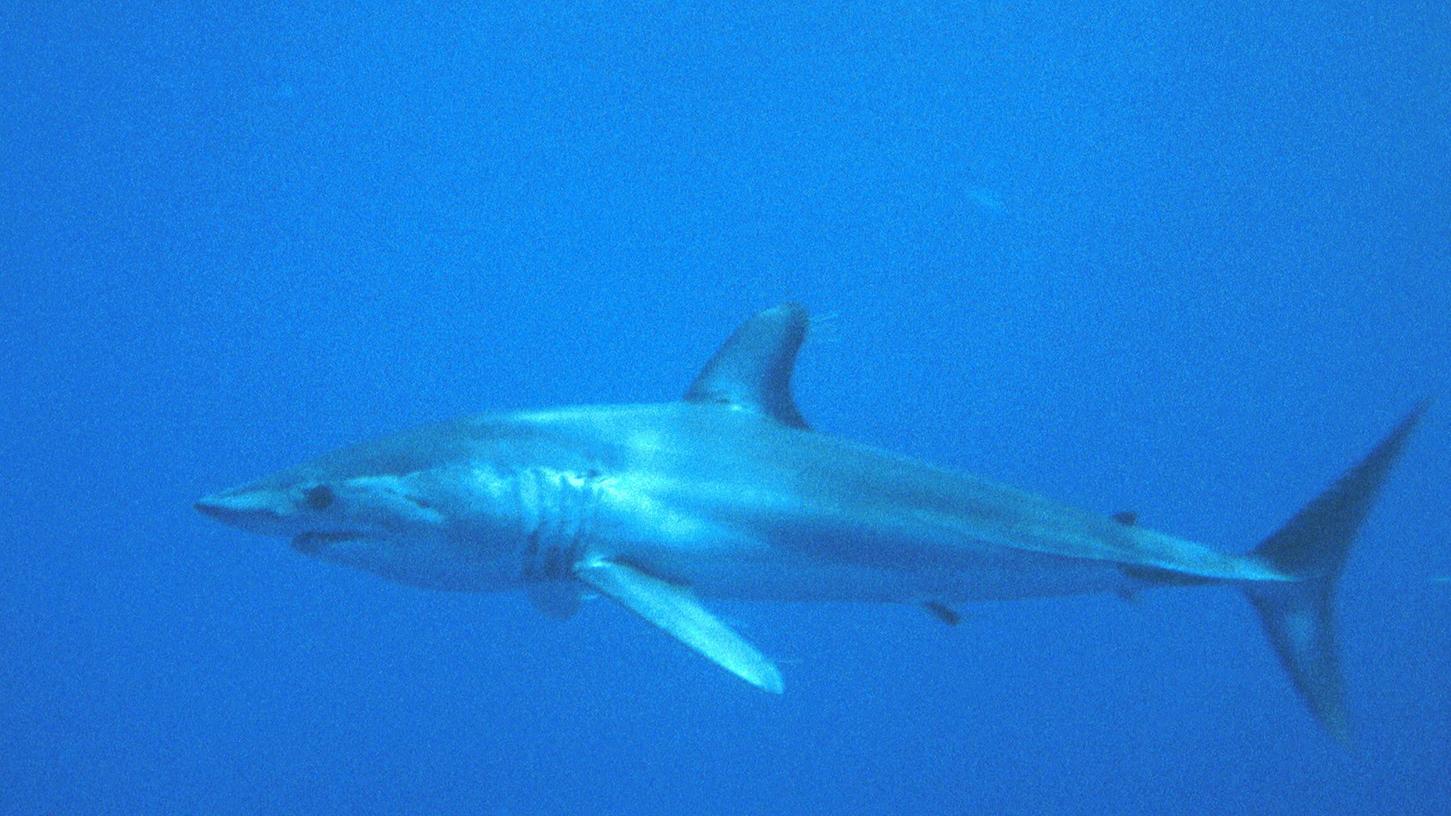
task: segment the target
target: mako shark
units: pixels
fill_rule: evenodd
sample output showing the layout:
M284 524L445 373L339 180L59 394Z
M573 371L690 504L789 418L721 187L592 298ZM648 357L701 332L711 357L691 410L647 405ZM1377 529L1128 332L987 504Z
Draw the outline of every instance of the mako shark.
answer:
M1353 539L1425 406L1418 406L1356 465L1249 553L1231 554L1139 526L1131 513L1104 516L812 431L795 406L789 381L810 321L802 307L788 303L754 315L727 340L677 403L580 407L464 418L329 453L302 466L198 500L197 510L246 531L286 537L299 552L421 587L457 591L525 590L543 612L560 619L573 614L583 593L605 595L753 686L779 694L784 684L775 664L702 605L701 597L777 601L854 601L920 605L946 623L956 623L953 603L1107 592L1128 595L1158 586L1221 585L1240 589L1256 609L1278 656L1316 720L1341 739L1348 728L1332 618L1333 593Z

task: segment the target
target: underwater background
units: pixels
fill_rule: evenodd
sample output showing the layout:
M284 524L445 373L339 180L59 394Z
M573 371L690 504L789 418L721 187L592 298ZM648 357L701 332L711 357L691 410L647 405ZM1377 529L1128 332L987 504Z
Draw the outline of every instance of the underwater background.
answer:
M529 3L18 4L0 7L0 462L0 814L319 814L1451 813L1451 583L1451 403L1451 4L1426 3ZM604 600L563 624L542 618L522 596L427 593L321 563L196 515L194 499L353 441L460 414L564 404L675 399L739 320L786 299L824 315L800 358L797 400L814 427L1105 512L1136 510L1145 525L1234 550L1249 549L1362 455L1416 400L1436 398L1353 552L1339 593L1340 633L1356 740L1348 750L1315 727L1237 593L1203 589L967 606L955 629L914 608L711 603L784 669L785 696L756 692Z

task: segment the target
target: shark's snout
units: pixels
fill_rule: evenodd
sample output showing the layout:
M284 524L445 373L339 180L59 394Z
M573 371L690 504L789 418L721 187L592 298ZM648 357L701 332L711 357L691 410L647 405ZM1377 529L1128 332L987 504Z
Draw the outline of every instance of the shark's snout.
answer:
M205 515L209 515L217 520L225 520L226 516L226 511L218 501L212 497L203 497L196 500L196 504L192 505L198 513Z
M197 511L217 519L225 521L229 513L225 500L214 494L199 499L194 503L194 507Z
M267 532L278 523L280 517L273 498L264 493L224 491L203 497L194 503L194 508L203 514L235 527L256 532Z

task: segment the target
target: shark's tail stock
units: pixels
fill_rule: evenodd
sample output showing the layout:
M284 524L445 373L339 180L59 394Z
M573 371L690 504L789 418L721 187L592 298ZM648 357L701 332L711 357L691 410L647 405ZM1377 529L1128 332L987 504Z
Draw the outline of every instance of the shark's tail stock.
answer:
M1242 587L1260 616L1273 647L1314 717L1339 741L1349 743L1349 730L1338 657L1333 614L1334 591L1348 552L1385 479L1427 406L1424 401L1408 414L1368 455L1255 549L1251 555L1292 580L1281 582L1255 582Z

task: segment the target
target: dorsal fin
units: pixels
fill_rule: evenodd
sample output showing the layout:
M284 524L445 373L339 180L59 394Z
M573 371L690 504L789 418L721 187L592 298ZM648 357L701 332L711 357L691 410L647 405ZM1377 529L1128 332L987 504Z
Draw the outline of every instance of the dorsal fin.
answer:
M708 362L685 395L685 400L694 403L720 404L756 413L792 427L804 429L808 426L796 407L791 393L790 382L797 353L806 335L809 323L805 309L793 302L759 312L739 327Z

